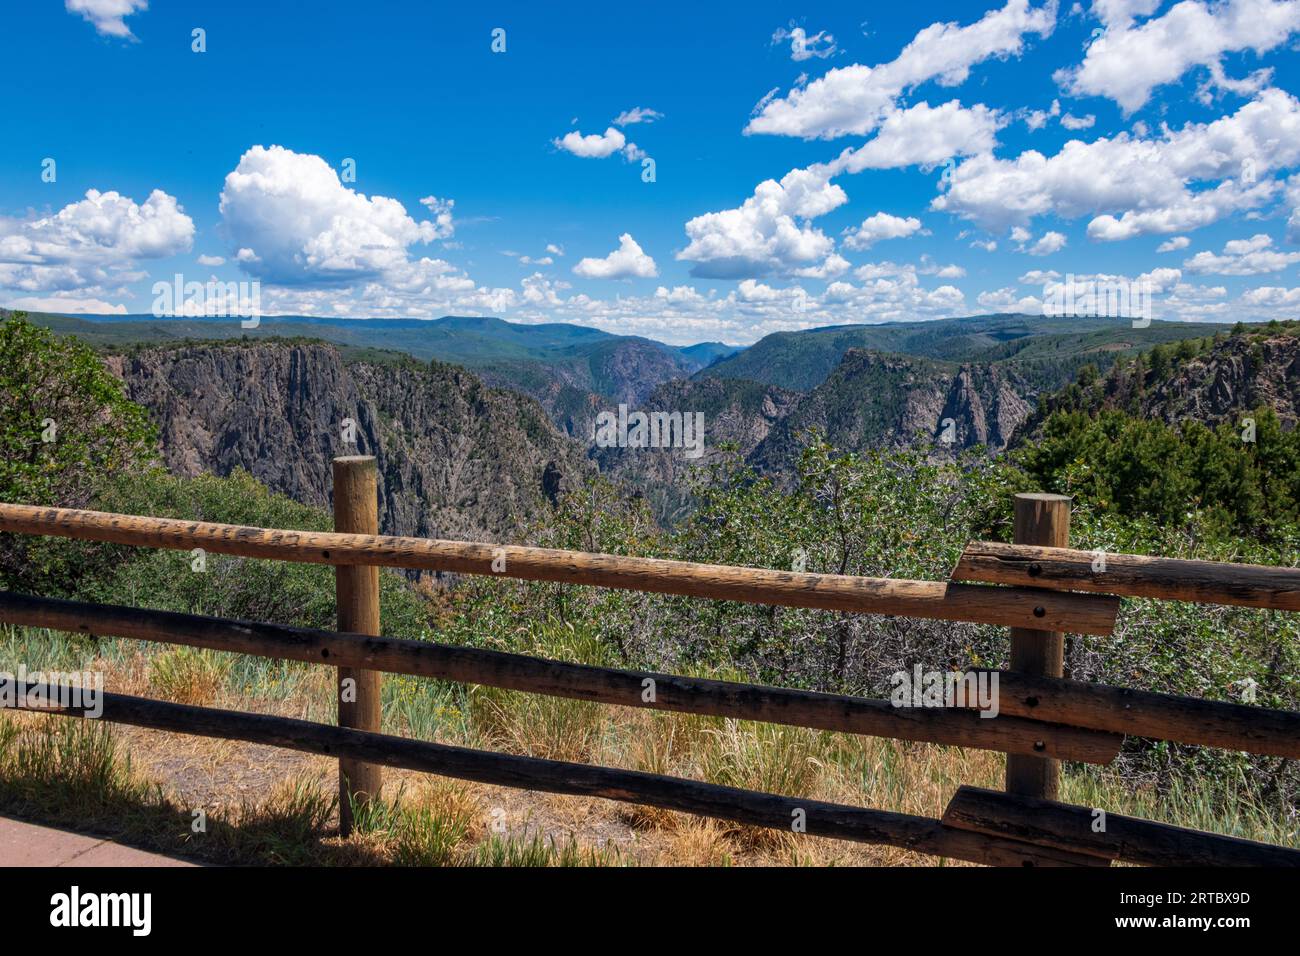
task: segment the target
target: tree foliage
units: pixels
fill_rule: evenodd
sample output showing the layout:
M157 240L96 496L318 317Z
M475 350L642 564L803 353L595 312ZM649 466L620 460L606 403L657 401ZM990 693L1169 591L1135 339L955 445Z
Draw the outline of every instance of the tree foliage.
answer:
M1253 433L1225 422L1214 430L1195 420L1172 425L1160 421L1139 418L1117 409L1106 409L1094 414L1081 410L1056 411L1045 421L1040 441L1025 446L1018 454L1019 463L1044 489L1074 495L1100 510L1132 517L1145 516L1163 523L1186 524L1191 514L1200 511L1211 524L1226 534L1277 536L1300 521L1300 430L1285 430L1275 414L1265 406L1253 412Z
M12 503L84 507L106 479L140 468L154 453L154 430L143 409L126 399L122 385L105 367L94 351L70 338L60 338L28 321L23 313L16 312L0 323L0 500ZM48 548L38 541L0 535L0 579L29 586L57 568L48 566Z

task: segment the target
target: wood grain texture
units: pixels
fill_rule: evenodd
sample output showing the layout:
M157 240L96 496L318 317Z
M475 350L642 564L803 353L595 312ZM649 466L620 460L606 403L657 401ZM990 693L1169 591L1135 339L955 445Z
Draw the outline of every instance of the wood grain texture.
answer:
M825 575L535 548L402 537L280 530L0 503L0 532L51 535L129 545L187 550L198 547L212 553L333 565L363 564L570 583L763 604L1051 629L1075 633L1110 634L1120 605L1115 597L937 582Z
M352 534L378 534L378 494L376 458L369 456L336 457L332 462L334 527L336 532ZM335 568L337 624L340 631L371 635L380 634L380 608L379 569L373 566L342 565ZM377 732L381 729L382 697L382 672L350 666L339 666L337 673L338 722L340 726ZM354 803L359 808L382 793L382 768L378 765L341 758L339 768L341 834L346 837L352 831Z
M1086 551L1056 547L1036 547L987 542L972 542L966 547L952 574L953 580L1186 601L1191 602L1300 611L1300 568L1265 566ZM1105 569L1100 571L1103 556Z
M0 622L88 635L163 642L257 656L368 669L618 705L767 722L859 734L1056 757L1098 764L1109 763L1118 753L1123 736L1007 716L985 719L972 712L945 708L896 708L890 701L566 663L492 650L303 628L47 598L0 592ZM647 681L652 682L653 700L647 700Z
M790 832L797 813L804 817L807 835L900 847L922 853L994 865L1108 865L1101 857L974 833L929 818L746 790L654 774L467 749L274 716L241 713L104 693L102 720L174 732L262 744L518 789L592 797L639 804ZM83 709L57 707L23 708L72 717L85 717Z
M1064 679L1045 678L1003 671L998 673L999 713L1141 737L1291 758L1300 758L1300 713L1249 705L1157 693Z
M1070 498L1059 495L1035 493L1015 495L1013 535L1017 543L1060 547L1068 544L1070 521ZM1063 673L1064 633L1055 629L1013 627L1010 632L1010 669L1015 672L1048 677L1061 677ZM1007 792L1054 800L1059 794L1061 763L1056 758L1007 754L1005 784Z
M1097 830L1103 819L1096 812L1105 808L1089 808L962 785L944 812L943 821L948 826L1000 837L1090 853L1106 859L1153 866L1300 866L1300 850L1292 849L1105 812L1103 830Z

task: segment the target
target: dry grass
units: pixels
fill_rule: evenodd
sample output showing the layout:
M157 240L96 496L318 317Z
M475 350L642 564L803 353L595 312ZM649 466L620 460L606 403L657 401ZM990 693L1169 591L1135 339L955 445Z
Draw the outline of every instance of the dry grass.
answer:
M0 715L0 812L114 837L143 847L223 863L356 865L843 865L930 866L941 861L912 852L706 820L659 809L593 799L524 792L386 770L386 800L359 811L357 832L346 841L337 837L336 763L328 759L248 744L19 713ZM1004 757L990 752L625 708L479 688L460 695L437 683L397 677L386 730L462 745L686 777L732 786L937 818L959 784L1001 788ZM91 661L114 691L319 720L333 719L334 671L319 667L290 676L247 672L249 660L187 649L149 651L133 644ZM1075 803L1296 846L1295 821L1245 805L1226 816L1197 791L1162 795L1128 789L1099 772L1067 774L1064 796ZM206 814L207 832L193 833L194 811ZM267 696L249 696L249 689L268 689Z
M188 647L177 647L155 655L149 660L148 685L153 696L179 703L205 706L215 702L226 685L232 664L231 655L213 651Z

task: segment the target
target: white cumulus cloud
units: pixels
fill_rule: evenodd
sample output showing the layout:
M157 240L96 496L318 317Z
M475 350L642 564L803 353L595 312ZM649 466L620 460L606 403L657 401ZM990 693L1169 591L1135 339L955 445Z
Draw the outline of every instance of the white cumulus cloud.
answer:
M859 172L866 169L901 168L914 165L933 167L952 157L973 155L991 151L995 145L997 130L1007 122L1001 114L981 104L968 108L953 100L935 107L923 102L904 110L894 110L883 119L875 136L862 146L845 150L829 166L833 174Z
M610 125L603 134L584 135L578 131L572 131L563 136L552 141L554 146L579 157L602 159L621 152L627 160L632 160L644 155L635 144L628 142L624 134L617 128Z
M1148 11L1145 4L1105 4L1110 26L1089 45L1083 61L1077 68L1060 72L1057 79L1075 96L1101 95L1115 100L1128 114L1146 105L1154 88L1178 81L1190 68L1201 66L1219 70L1218 78L1231 85L1221 72L1221 61L1224 54L1248 50L1260 55L1281 46L1300 26L1300 4L1293 0L1222 0L1214 3L1182 0L1158 17L1136 26L1131 25L1132 14Z
M1244 276L1265 274L1280 271L1300 262L1300 252L1282 252L1272 248L1273 240L1269 235L1261 233L1247 239L1233 240L1226 243L1221 256L1207 251L1198 253L1184 262L1184 269L1195 274L1210 274Z
M196 227L174 197L156 188L142 204L115 191L100 192L91 188L82 200L68 204L55 214L31 220L0 219L0 286L35 292L55 290L96 289L126 277L123 273L137 260L162 258L190 250Z
M123 19L139 11L147 10L148 5L147 0L65 0L65 8L68 12L78 14L93 25L99 34L126 39L135 37Z
M1189 123L1179 130L1164 129L1159 135L1143 137L1125 132L1087 142L1071 139L1052 157L1031 149L1010 160L983 153L956 166L947 191L932 202L932 208L947 211L995 230L1051 213L1068 219L1093 215L1087 230L1090 239L1117 240L1144 234L1180 233L1208 224L1234 212L1257 208L1272 199L1282 187L1268 175L1300 163L1300 102L1284 91L1270 88L1232 114L1208 123Z
M813 82L791 90L786 96L764 99L745 129L749 133L775 134L812 139L871 133L896 107L901 94L931 79L950 87L965 82L971 66L993 57L1005 57L1020 54L1026 34L1049 36L1055 27L1056 7L1054 2L1033 9L1027 0L1009 0L1003 8L991 11L974 24L934 23L920 31L893 61L872 67L860 64L833 69Z
M289 284L326 284L374 277L408 267L408 246L447 238L452 232L451 203L431 196L421 200L435 218L416 222L398 200L381 196L368 197L343 184L335 171L319 156L298 153L279 146L258 146L249 149L225 180L219 204L225 232L239 251L237 258L250 273L268 281Z
M830 181L830 173L824 165L789 171L780 181L766 179L740 207L703 214L688 221L685 227L690 243L676 255L678 259L697 263L691 273L698 276L740 278L783 272L810 266L833 252L834 241L808 222L846 203L847 196L841 188Z
M652 278L658 276L658 268L652 257L646 254L630 234L624 233L619 238L620 246L604 258L582 258L573 269L575 274L588 278L609 279L636 278Z
M844 247L854 250L865 249L882 240L909 237L922 229L920 219L913 217L899 217L883 212L879 212L864 220L858 227L845 230Z

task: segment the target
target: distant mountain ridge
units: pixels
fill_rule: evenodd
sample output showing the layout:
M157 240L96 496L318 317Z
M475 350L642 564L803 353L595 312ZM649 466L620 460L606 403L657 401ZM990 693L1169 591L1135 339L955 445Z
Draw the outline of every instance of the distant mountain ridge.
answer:
M313 337L356 348L378 348L401 351L419 359L431 359L474 367L501 361L571 357L587 349L622 341L638 342L680 357L683 363L697 369L740 348L712 341L677 347L640 336L619 335L594 328L568 323L517 323L494 317L447 316L436 319L367 319L303 316L262 316L256 328L244 329L234 317L156 317L150 314L126 315L40 315L32 318L63 333L71 332L93 342L146 342L184 338L209 339L279 337Z
M497 318L450 316L437 319L358 319L292 316L264 317L255 329L243 329L235 318L156 318L150 315L106 316L68 316L33 314L33 321L112 352L123 347L183 341L294 339L328 341L342 348L345 358L381 360L397 351L421 360L448 362L473 370L490 384L538 399L560 429L585 441L598 408L610 402L640 402L661 382L689 376L739 348L712 341L679 348L638 336L624 336L567 323L518 324Z
M770 334L745 350L720 360L698 374L747 379L807 392L825 381L850 349L861 349L963 363L1005 363L1018 365L1020 375L1038 387L1055 388L1069 380L1075 368L1089 360L1104 370L1116 357L1161 343L1210 335L1222 325L1154 321L1147 328L1133 328L1129 319L1063 317L1059 318L1013 314L992 315L874 325L848 325Z

